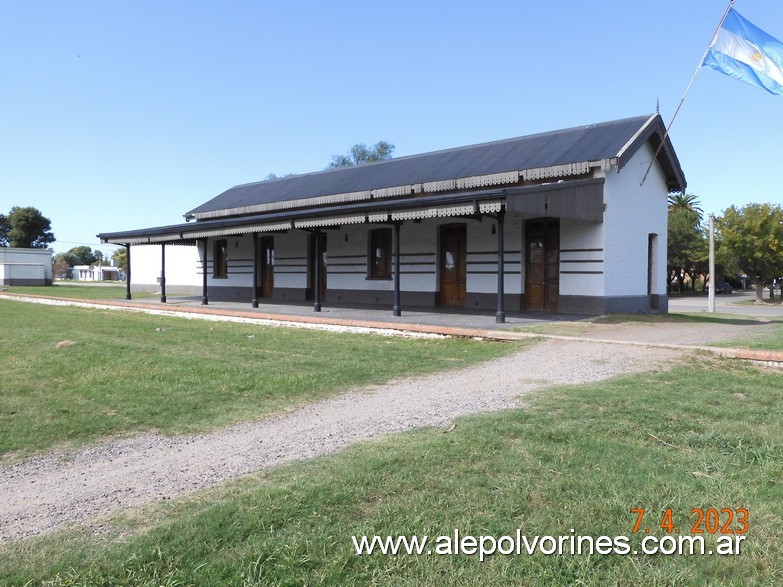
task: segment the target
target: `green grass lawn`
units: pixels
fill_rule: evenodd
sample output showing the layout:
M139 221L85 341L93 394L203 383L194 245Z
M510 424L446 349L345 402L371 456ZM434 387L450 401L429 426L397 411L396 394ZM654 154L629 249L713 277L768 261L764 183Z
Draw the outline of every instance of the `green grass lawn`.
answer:
M763 330L750 337L736 339L719 343L716 346L744 348L758 350L783 351L783 319L773 320L764 326Z
M695 585L783 585L783 484L783 405L779 373L724 360L702 359L667 373L632 375L597 384L544 390L532 397L529 408L461 419L452 433L427 428L358 445L340 453L253 476L193 496L115 517L112 530L99 538L77 529L0 547L0 583L63 585L541 585ZM667 508L681 534L691 534L692 508L748 508L748 531L739 555L518 555L494 555L481 562L478 555L355 555L352 535L451 535L456 527L464 535L512 536L518 527L524 536L547 535L629 536L637 549L646 529L659 538L669 533L659 526ZM647 510L639 533L633 534L636 507ZM716 535L706 533L708 547L715 547Z
M63 282L48 286L10 286L7 291L14 294L40 295L90 300L125 300L126 285L101 285L87 284L79 285ZM145 292L133 292L133 298L140 297L144 298L151 297L157 294Z
M720 313L711 314L697 313L680 313L672 315L674 318L693 323L739 325L754 325L754 333L750 336L722 341L710 344L714 346L745 348L757 350L783 350L783 317L758 318L744 315Z
M520 349L522 344L480 342L463 339L428 340L326 332L151 316L139 313L46 306L0 299L0 375L0 459L15 459L62 444L76 445L105 436L152 429L171 434L200 431L258 417L337 394L354 386L381 383L397 377L465 366Z

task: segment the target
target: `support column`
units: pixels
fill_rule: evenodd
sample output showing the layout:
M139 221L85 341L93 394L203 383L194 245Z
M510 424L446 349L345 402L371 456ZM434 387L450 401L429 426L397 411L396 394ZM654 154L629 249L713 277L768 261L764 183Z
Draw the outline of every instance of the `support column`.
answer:
M259 308L258 295L258 266L259 262L258 255L258 233L253 232L253 282L252 286L253 296L251 304L253 308Z
M126 293L125 300L132 300L131 289L131 248L130 244L125 244L126 250L126 261L127 265L126 272Z
M396 222L394 225L394 231L393 236L394 240L393 249L394 279L393 315L393 316L397 317L401 316L400 291L400 230L402 222Z
M160 299L161 303L166 303L166 288L165 265L165 242L161 246L161 278L160 276L161 294Z
M497 248L498 252L497 263L497 274L498 278L497 287L497 300L496 323L505 323L504 298L504 257L505 253L504 248L504 224L505 210L501 209L496 216L497 224Z
M314 281L313 286L314 312L321 312L320 286L321 276L321 268L322 254L320 248L320 229L316 228L313 234L315 239L314 250Z
M203 247L202 276L202 298L201 305L208 305L207 273L208 269L208 239L204 238L201 242L203 243Z

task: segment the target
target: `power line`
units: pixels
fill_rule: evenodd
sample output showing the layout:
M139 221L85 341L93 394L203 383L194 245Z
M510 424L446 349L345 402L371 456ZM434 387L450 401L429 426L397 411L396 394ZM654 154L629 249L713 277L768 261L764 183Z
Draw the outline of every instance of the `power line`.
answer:
M118 245L99 243L88 243L82 242L64 241L59 239L54 242L58 243L74 245L83 245L95 247L95 246L120 248L122 245Z

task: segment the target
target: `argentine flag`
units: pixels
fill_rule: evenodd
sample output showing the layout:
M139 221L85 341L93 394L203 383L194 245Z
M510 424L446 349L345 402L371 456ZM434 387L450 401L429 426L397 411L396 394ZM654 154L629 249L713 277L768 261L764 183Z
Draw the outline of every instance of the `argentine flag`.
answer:
M783 44L745 19L732 8L728 13L705 57L703 65L747 83L764 89L773 94L783 95Z

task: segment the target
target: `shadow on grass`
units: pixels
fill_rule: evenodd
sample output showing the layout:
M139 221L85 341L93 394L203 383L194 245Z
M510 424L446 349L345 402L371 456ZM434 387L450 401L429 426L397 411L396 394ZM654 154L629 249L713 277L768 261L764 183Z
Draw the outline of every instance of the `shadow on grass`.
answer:
M756 319L727 314L681 313L672 313L665 315L656 315L644 314L636 315L616 314L600 317L594 321L598 324L642 323L657 324L680 324L693 323L716 324L743 326L750 326L755 325L762 326L767 324Z

